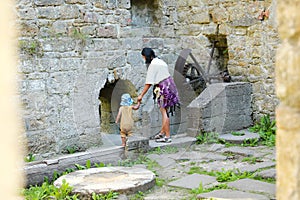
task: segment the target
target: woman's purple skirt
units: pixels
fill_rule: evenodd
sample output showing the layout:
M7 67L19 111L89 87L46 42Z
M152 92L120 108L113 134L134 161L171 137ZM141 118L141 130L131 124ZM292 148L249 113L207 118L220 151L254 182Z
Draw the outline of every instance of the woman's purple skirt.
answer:
M157 101L156 101L160 107L165 108L166 108L167 111L170 107L170 110L167 112L171 112L173 115L173 111L175 107L175 106L179 106L180 102L176 85L175 85L174 81L171 76L162 81L154 87L154 96ZM159 88L159 89L156 93L155 90L158 86Z

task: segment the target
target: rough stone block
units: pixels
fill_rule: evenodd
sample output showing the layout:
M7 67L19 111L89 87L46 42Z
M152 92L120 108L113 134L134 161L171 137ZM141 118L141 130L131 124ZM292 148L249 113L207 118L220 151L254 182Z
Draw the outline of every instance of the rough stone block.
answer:
M187 17L191 18L189 19L190 23L197 24L206 24L210 23L209 11L208 10L206 7L192 7L192 8L187 16ZM198 5L199 3L200 2L195 3Z
M64 2L64 0L34 0L34 4L38 6L55 6L62 5Z
M217 132L221 134L224 133L236 130L240 130L251 125L252 124L251 113L252 112L251 105L251 89L250 84L246 83L215 83L217 84L212 84L207 87L188 107L189 114L187 116L189 120L197 121L193 123L188 123L187 128L195 129L200 127L206 132ZM197 120L195 116L199 116ZM244 113L247 111L250 113Z
M65 73L59 72L53 72L55 73L51 73L50 76L47 81L47 88L49 93L54 93L52 94L59 93L63 93L71 95L70 94L70 93L72 90L72 85L74 85L74 72L63 72Z
M20 32L20 35L29 37L33 35L35 35L40 32L38 25L37 26L36 22L35 22L28 20L29 21L25 20L27 21L22 21L20 25L22 28L22 32Z
M118 8L122 8L127 9L131 8L131 1L129 0L119 0L118 3Z
M30 92L41 91L45 91L46 85L45 80L39 79L41 80L34 80L28 81L27 86L27 91Z
M68 28L71 24L71 22L60 21L56 21L52 24L52 28L51 29L54 33L59 34L66 34L68 32Z
M56 8L54 7L39 7L37 8L38 12L38 18L43 18L53 20L58 19L60 17L60 13L56 11Z
M27 138L28 146L28 150L30 153L37 154L41 154L51 152L55 148L56 144L56 139L54 135L43 130L38 130L40 131L29 131L27 135L28 139Z
M148 150L149 148L149 139L145 137L143 137L133 136L129 138L127 142L128 148L128 150L132 150L136 149L143 150Z
M85 26L81 28L80 27L80 31L83 35L87 36L91 36L91 37L95 35L96 27L97 26Z
M74 4L78 3L79 4L83 4L87 3L87 0L66 0L66 3L69 4Z
M61 12L60 17L60 19L64 20L69 19L75 19L79 17L80 15L80 10L78 6L76 5L64 5L59 8L60 14Z
M133 50L141 51L142 47L142 39L140 38L126 38L128 39L124 39L124 44L126 49Z
M20 15L20 19L28 20L32 20L35 19L36 16L35 9L30 7L25 7L27 8L23 9L18 10L18 11Z
M44 51L45 52L52 52L50 53L57 52L66 52L71 51L75 49L74 40L73 38L66 38L62 37L58 39L52 39L54 38L48 39L43 40L41 44Z
M237 82L233 84L226 84L225 82L226 91L226 95L229 96L237 96L250 95L252 92L252 88L250 83L242 82Z
M86 12L83 19L85 21L83 22L92 23L97 23L99 22L99 18L100 18L99 14L94 12Z

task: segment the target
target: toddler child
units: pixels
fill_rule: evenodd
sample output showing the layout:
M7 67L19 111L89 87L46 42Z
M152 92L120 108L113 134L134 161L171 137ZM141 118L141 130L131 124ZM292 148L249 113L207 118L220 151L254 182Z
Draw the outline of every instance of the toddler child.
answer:
M139 101L136 106L132 106L133 102L132 98L131 97L128 93L126 93L121 96L121 101L120 106L116 119L115 123L119 123L118 122L120 118L120 133L122 142L122 146L124 147L126 146L127 138L127 137L132 135L132 131L134 122L132 114L132 110L136 110L139 109L140 103Z

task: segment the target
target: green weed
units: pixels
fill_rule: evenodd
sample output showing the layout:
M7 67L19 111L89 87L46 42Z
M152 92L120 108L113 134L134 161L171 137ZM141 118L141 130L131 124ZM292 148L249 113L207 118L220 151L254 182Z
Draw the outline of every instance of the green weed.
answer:
M103 163L101 162L99 163L94 163L95 167L99 168L107 166Z
M72 154L78 151L78 147L76 146L68 146L67 145L66 150L68 153L68 154Z
M260 176L256 176L254 177L253 178L253 179L266 182L268 183L275 184L276 183L276 179L274 178L265 178Z
M203 183L200 183L198 188L190 190L192 191L190 192L196 195L203 193L210 192L215 190L226 189L228 188L227 184L222 184L216 185L212 187L208 188L204 188L202 184Z
M225 182L234 181L240 179L248 178L252 178L254 177L253 173L245 172L243 172L243 173L238 170L237 171L231 170L227 170L226 172L223 168L221 172L215 172L216 177L217 181L221 182Z
M243 173L238 170L229 170L225 171L223 168L221 172L217 171L207 171L201 168L201 167L194 166L190 168L190 170L186 173L191 174L197 173L199 174L203 174L216 177L217 181L221 182L225 182L232 181L245 178L253 178L255 174L247 172L243 172Z
M31 186L30 188L22 190L22 195L24 196L25 200L46 200L50 199L63 200L78 200L78 195L71 195L72 189L73 189L64 179L61 186L61 187L58 188L53 185L52 185L47 182L45 182L41 185L43 186Z
M157 186L162 187L165 183L166 181L163 179L159 178L155 178L156 184Z
M246 133L235 132L230 133L235 136L244 136L245 134Z
M75 164L75 165L78 170L82 170L91 168L91 162L92 161L88 160L87 159L86 164L85 166L79 164Z
M119 193L112 191L107 192L109 193L104 194L100 194L92 193L92 200L106 200L117 199L119 194Z
M144 200L144 196L145 196L143 192L139 191L135 194L133 195L135 196L130 197L130 200Z
M149 154L162 154L166 153L167 154L176 153L178 152L178 148L173 146L167 146L163 148L159 147L157 147L153 150L149 151Z
M219 143L221 142L219 138L219 135L218 134L213 132L209 133L203 132L205 133L202 133L197 136L196 137L196 143L198 144L202 144L206 143L208 144L215 143Z
M196 166L192 166L194 167L191 167L189 171L186 173L190 174L194 174L195 173L208 175L213 176L215 176L215 172L211 171L210 172L203 169L203 168Z
M19 42L19 47L21 51L27 54L32 56L35 55L41 56L44 54L41 51L41 45L39 41L37 40L22 40L20 41Z
M258 146L259 142L259 139L257 138L247 138L249 139L245 139L241 145L242 146L246 147L250 146L251 147Z
M197 162L191 162L190 165L192 165L192 166L197 164L195 163Z
M35 156L31 153L29 153L24 159L25 162L30 162L35 161Z
M275 146L276 132L276 123L275 119L273 122L270 118L270 115L264 115L257 124L256 124L252 127L249 128L249 130L253 132L257 132L260 136L261 142L263 145L270 146Z
M85 42L88 37L82 33L77 29L74 29L71 35L73 38L80 40L84 42Z
M155 175L156 173L155 167L156 168L160 167L158 163L155 161L150 159L144 155L140 155L136 160L128 159L124 160L120 162L119 161L119 166L131 167L135 165L142 164L146 166L147 168L148 169L154 173Z
M247 162L251 164L254 164L258 162L261 162L261 160L260 160L256 157L246 157L242 159L242 162Z

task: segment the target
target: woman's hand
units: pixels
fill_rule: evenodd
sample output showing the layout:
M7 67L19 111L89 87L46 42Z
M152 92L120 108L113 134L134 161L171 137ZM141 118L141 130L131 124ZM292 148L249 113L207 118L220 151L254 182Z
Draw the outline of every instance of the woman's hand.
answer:
M145 84L144 88L141 94L138 96L137 101L140 102L141 102L144 95L145 93L146 95L146 93L151 86L151 84Z
M137 99L138 102L141 102L143 97L142 95L139 95Z

